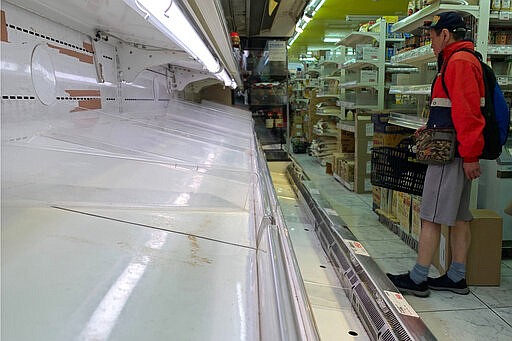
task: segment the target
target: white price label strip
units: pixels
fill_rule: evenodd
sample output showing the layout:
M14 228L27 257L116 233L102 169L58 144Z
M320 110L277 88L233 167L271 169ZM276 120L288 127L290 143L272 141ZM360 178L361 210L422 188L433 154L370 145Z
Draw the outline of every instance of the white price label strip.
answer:
M401 294L397 292L393 292L384 290L385 293L395 307L401 314L414 317L419 318L419 316L404 298Z
M346 245L354 251L354 253L361 255L367 256L368 257L370 256L361 243L357 241L347 240L345 240Z

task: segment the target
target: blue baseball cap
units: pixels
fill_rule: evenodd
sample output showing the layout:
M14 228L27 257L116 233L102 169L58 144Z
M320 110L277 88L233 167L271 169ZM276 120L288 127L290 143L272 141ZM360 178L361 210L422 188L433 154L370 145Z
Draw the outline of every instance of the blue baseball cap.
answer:
M430 25L429 26L430 29L447 29L451 32L462 31L466 31L466 24L463 17L459 13L455 12L444 12L434 16Z

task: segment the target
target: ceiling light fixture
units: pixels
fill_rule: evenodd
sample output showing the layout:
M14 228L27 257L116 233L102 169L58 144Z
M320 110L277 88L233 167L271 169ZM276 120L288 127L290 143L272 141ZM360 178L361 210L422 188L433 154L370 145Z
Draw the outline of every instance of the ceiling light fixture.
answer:
M219 63L196 30L189 21L180 8L176 1L171 1L170 5L166 2L147 0L122 0L127 4L138 12L149 22L183 49L195 59L199 61L207 70L213 74L227 86L232 86L232 79L224 68Z
M324 37L323 40L324 43L336 43L342 38L338 37Z
M346 17L346 21L351 21L364 22L373 21L379 18L381 16L362 15L347 15Z

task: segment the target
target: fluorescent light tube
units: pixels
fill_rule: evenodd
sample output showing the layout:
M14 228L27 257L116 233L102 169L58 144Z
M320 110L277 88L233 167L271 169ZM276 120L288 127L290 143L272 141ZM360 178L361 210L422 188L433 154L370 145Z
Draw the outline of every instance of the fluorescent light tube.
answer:
M170 1L170 6L168 1L140 0L123 0L127 3L134 1L136 6L145 14L145 19L154 25L163 33L174 41L182 48L199 61L212 73L217 73L221 70L221 66L217 60L213 55L197 32L187 19L175 1Z
M323 42L326 43L334 43L338 42L341 38L337 37L324 37Z
M222 70L221 72L216 74L215 76L224 83L225 87L226 86L232 87L234 82L236 88L236 84L230 76L226 71L227 70Z

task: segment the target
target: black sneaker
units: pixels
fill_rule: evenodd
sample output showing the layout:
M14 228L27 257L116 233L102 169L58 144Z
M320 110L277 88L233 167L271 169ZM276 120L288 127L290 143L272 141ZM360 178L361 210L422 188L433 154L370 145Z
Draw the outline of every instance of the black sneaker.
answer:
M386 274L391 281L401 292L407 294L411 294L420 297L427 297L431 294L427 284L427 280L417 285L410 277L408 273L398 275L394 275L388 273Z
M437 278L428 278L427 281L428 287L433 290L446 291L451 291L458 294L465 295L469 294L470 291L468 287L465 278L457 282L452 281L446 274Z

